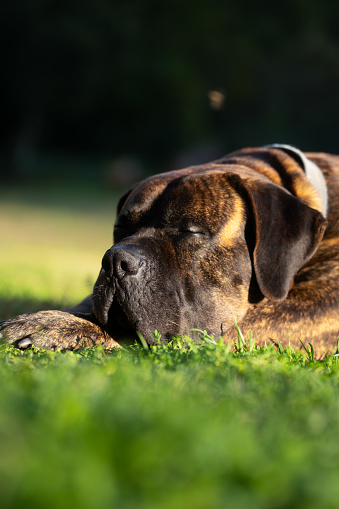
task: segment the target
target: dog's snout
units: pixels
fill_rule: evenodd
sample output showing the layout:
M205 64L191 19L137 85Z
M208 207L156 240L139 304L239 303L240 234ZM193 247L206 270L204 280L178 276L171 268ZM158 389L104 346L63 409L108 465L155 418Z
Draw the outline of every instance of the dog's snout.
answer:
M102 268L110 278L114 276L120 279L121 278L127 275L136 275L138 272L142 264L142 260L140 256L132 251L128 249L118 248L113 247L106 252L102 260Z

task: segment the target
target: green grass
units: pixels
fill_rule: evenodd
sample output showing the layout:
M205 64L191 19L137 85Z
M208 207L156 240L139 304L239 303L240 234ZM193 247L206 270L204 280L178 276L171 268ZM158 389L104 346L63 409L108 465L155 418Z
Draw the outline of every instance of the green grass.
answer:
M336 355L328 356L321 362L313 361L311 349L298 351L273 347L255 348L254 338L239 338L234 350L204 334L201 346L186 338L176 338L167 346L160 344L147 349L137 345L115 352L105 352L100 347L73 352L18 351L6 345L0 346L0 502L2 508L63 508L67 509L128 508L148 509L227 508L337 508L339 497L339 369ZM73 302L89 293L88 282L95 279L101 256L110 243L112 202L106 195L103 202L96 198L87 209L87 191L79 194L76 204L63 195L62 208L45 190L43 195L9 190L0 206L3 249L0 253L0 316L5 318L13 311L22 312L42 305Z
M20 352L5 346L0 353L0 429L1 443L0 470L2 507L102 508L107 507L169 508L282 507L336 508L338 503L339 447L338 437L339 415L339 369L333 356L320 363L309 361L307 355L286 350L282 355L272 346L256 350L231 353L225 345L206 342L201 346L181 340L166 346L155 346L147 351L140 346L131 347L121 352L106 354L99 348L85 350L80 353Z

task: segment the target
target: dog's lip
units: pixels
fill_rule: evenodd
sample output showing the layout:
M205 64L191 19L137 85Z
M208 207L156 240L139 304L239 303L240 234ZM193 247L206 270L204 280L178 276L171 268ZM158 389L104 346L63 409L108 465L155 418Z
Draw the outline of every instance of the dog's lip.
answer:
M93 306L93 312L100 324L105 325L106 325L108 321L108 317L109 307L102 307L98 308L97 306Z
M105 294L105 300L102 299L98 296L94 296L92 303L92 309L94 314L97 319L102 325L106 325L108 321L108 315L114 299L114 292L112 288L107 287Z
M119 330L122 329L129 333L135 332L137 324L133 324L128 318L123 308L119 302L116 291L115 293L111 287L105 291L105 299L103 300L98 297L93 299L92 308L94 314L96 318L105 328L110 329L113 323L113 329L116 325Z
M127 315L123 308L119 303L117 299L113 299L112 304L108 311L108 324L112 323L120 329L128 334L132 333L136 334L135 333L137 329L137 323L133 323L129 320Z

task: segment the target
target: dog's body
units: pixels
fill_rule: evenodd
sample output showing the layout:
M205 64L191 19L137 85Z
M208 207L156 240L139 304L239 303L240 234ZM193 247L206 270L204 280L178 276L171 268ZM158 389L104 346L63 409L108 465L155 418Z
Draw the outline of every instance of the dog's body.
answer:
M107 347L114 346L124 337L133 337L138 330L150 344L153 340L152 333L157 328L165 342L196 327L231 342L235 339L235 318L246 336L250 330L259 345L271 339L287 347L289 342L299 349L299 340L312 343L318 357L335 346L339 335L339 322L337 315L339 302L339 157L326 154L304 154L291 147L280 145L254 149L244 149L212 163L157 175L138 184L120 199L115 227L115 245L104 254L100 273L91 297L68 312L45 312L17 317L4 323L1 329L9 342L25 347L33 341L36 346L71 348L100 341Z

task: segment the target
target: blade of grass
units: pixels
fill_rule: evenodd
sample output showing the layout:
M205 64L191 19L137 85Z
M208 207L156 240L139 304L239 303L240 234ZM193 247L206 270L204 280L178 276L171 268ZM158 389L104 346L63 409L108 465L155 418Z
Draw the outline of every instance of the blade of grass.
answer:
M139 332L141 331L136 331L136 332L141 343L143 347L146 351L149 351L149 347L145 339L141 333Z

